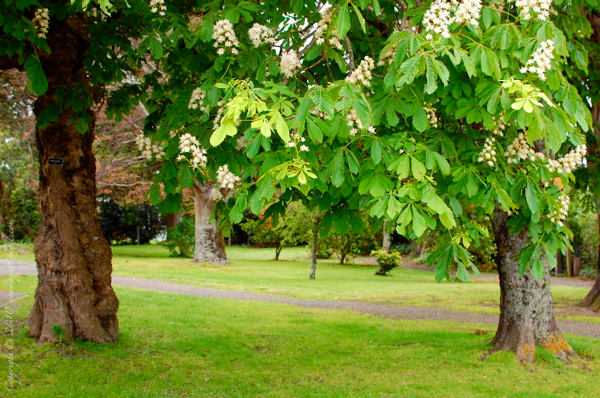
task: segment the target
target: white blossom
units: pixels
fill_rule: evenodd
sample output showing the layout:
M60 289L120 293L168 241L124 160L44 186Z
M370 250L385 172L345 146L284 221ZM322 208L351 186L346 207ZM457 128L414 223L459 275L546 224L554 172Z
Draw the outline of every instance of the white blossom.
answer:
M453 9L452 5L447 0L435 0L424 14L423 23L425 27L425 32L429 33L428 39L432 39L431 32L439 34L446 38L450 38L449 26L452 24L453 20L451 13Z
M299 149L301 150L299 151L304 151L308 152L309 151L309 147L305 145L301 145Z
M554 44L552 40L548 40L541 43L539 48L536 50L532 56L527 62L525 66L520 69L521 73L525 73L529 72L533 73L537 73L541 80L546 80L545 72L551 67L551 62L554 57L553 53L554 49Z
M520 133L509 146L506 151L504 155L508 158L508 162L514 164L518 163L519 161L523 161L528 160L533 161L540 158L535 153L528 143L524 134Z
M435 108L432 107L432 104L426 104L423 108L426 114L428 120L431 127L436 128L438 127L438 120Z
M213 187L211 190L210 195L209 195L211 200L212 200L215 202L225 199L219 189Z
M236 184L242 180L240 178L229 171L228 165L224 165L219 167L217 171L217 183L220 188L235 189Z
M587 153L587 148L585 144L575 148L562 158L557 160L549 159L548 162L548 170L552 173L572 173L575 169L581 165Z
M529 20L532 16L531 12L537 14L539 20L546 20L549 16L549 11L553 0L516 0L515 3L518 8L520 8L520 17L525 20Z
M161 16L165 16L166 7L164 3L164 0L150 0L150 6L151 12L156 13L157 13Z
M482 150L478 159L478 162L486 163L488 166L495 167L496 157L495 143L496 141L493 136L486 138L483 150Z
M39 38L46 39L49 27L49 12L48 8L37 8L33 20L33 22L37 31L37 37Z
M368 56L366 56L359 65L350 75L346 77L346 81L353 83L362 84L366 86L370 86L372 77L371 71L375 66L373 59Z
M286 77L289 78L293 77L298 70L301 66L301 62L298 57L296 51L292 49L288 51L283 51L281 55L280 68L281 73Z
M263 44L269 44L274 45L276 42L275 35L273 30L267 27L257 23L255 23L252 28L249 29L248 33L251 40L254 46L254 47L258 47Z
M153 144L151 138L143 135L138 135L135 139L137 147L141 152L143 157L150 159L161 159L165 155L163 146L156 143Z
M502 116L496 117L492 117L495 123L495 126L492 132L494 135L502 137L504 134L505 129L506 131L506 126L504 118L504 114L500 115Z
M212 37L215 40L214 47L218 48L217 54L222 55L228 48L232 54L237 54L238 52L237 48L239 44L234 31L233 26L229 20L224 19L216 22L215 24L214 31Z
M567 218L568 214L569 204L570 206L570 200L569 196L562 192L560 196L559 196L557 205L553 210L549 216L549 218L551 221L559 226L563 226L563 221Z
M320 21L318 22L318 26L314 33L315 41L318 45L325 43L326 39L325 37L328 30L330 26L332 19L332 8L330 7L322 12ZM339 34L336 28L333 28L330 35L326 38L330 46L342 51L344 50L343 46L341 43Z
M206 107L202 105L205 97L206 96L206 92L200 88L198 86L192 93L188 106L189 109L197 109L202 111L206 111Z
M454 18L453 22L456 22L460 24L464 23L478 26L478 21L481 15L481 11L482 5L480 0L466 0L461 2L453 1L454 4L458 3L458 7L456 9Z
M359 131L359 130L363 129L363 125L355 109L353 108L348 112L347 117L347 125L352 128L350 131L350 135L356 135Z
M188 133L184 133L179 139L179 148L182 155L189 154L191 158L190 161L194 168L202 168L206 166L207 161L206 150L202 148L200 148L200 144L197 138Z

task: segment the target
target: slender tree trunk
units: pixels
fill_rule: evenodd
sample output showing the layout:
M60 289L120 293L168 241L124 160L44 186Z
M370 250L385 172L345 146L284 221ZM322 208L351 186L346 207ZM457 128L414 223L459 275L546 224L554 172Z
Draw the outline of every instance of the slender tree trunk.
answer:
M383 233L382 250L389 253L391 248L391 232L389 228L389 223L386 219L383 224Z
M39 204L40 214L40 229L35 242L35 251L38 268L38 284L36 289L34 306L29 316L30 335L42 342L52 341L59 327L66 339L77 338L103 343L115 341L118 336L118 323L117 318L118 300L111 286L111 250L102 233L96 209L95 160L92 150L94 135L90 132L80 135L72 121L72 112L70 108L62 111L58 119L44 129L36 128L36 139L39 152L40 172ZM73 87L78 84L89 89L89 80L81 62L88 48L84 26L84 17L81 13L78 17L68 17L62 21L51 21L48 42L52 50L52 56L40 52L40 59L50 84L48 92L37 99L33 107L36 116L56 102L55 94L59 87ZM62 166L50 165L49 158L61 158L64 162ZM88 113L95 122L95 114L88 108ZM94 126L93 122L89 126L91 132Z
M510 217L507 213L497 208L494 219L492 223L498 252L497 259L501 293L500 300L500 320L490 353L501 350L515 351L519 360L531 362L535 361L535 348L537 344L546 348L562 360L567 360L569 355L575 355L574 351L566 341L556 324L553 311L553 305L550 287L550 276L548 271L543 278L538 280L534 278L530 270L521 275L516 257L519 253L530 241L526 229L516 234L509 232L507 224Z
M196 182L193 187L194 195L195 219L195 252L193 262L218 263L228 263L229 261L226 254L224 238L222 232L218 229L216 220L209 221L214 212L216 201L211 193L214 187L214 183L210 182L206 182L203 184Z
M314 220L312 235L311 256L311 271L309 279L316 279L317 260L318 246L318 242L319 228L320 218Z
M276 245L276 253L275 260L277 260L278 262L280 254L283 248L284 247L280 244L279 243L277 247Z

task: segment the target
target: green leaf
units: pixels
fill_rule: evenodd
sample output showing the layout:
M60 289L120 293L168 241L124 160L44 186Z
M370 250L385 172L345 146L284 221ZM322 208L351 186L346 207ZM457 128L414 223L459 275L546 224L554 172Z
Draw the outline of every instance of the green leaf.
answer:
M347 4L346 5L340 6L336 22L337 30L340 38L343 38L351 28L351 19Z
M150 202L155 206L156 206L161 202L162 198L161 194L160 185L158 182L154 182L151 187L148 193Z
M412 172L413 176L416 180L421 181L423 180L426 174L426 168L424 164L418 159L415 157L411 157L411 164Z
M332 162L332 169L331 180L334 186L337 187L341 186L345 179L344 176L344 155L343 150L338 150L334 156Z
M401 64L400 69L402 73L400 78L396 82L396 86L399 88L404 85L407 85L413 82L415 78L423 73L425 69L425 61L423 55L418 55L405 61Z
M452 229L456 226L456 222L454 216L452 212L447 212L439 215L440 219L440 220L444 226L448 229Z
M192 186L194 183L194 174L191 167L187 165L183 166L181 166L178 171L178 177L179 183L182 188L186 188Z
M330 116L333 116L335 109L328 92L323 87L317 86L311 93L311 98L313 102L319 111L324 112Z
M32 93L40 95L44 94L48 89L48 83L40 61L34 57L30 57L26 62L24 66L27 73L28 80L27 85L28 90Z
M237 133L237 129L234 123L228 120L227 121L223 121L221 125L214 131L210 138L210 143L215 147L222 143L227 135L233 136Z
M354 174L358 173L359 169L359 164L358 160L355 155L352 151L347 150L345 151L346 155L346 160L350 171Z
M428 56L425 61L426 63L426 79L427 83L424 89L425 93L430 94L436 91L438 86L437 83L437 74L434 67L431 59Z
M323 140L323 135L322 131L318 125L311 119L313 118L307 118L307 122L308 132L309 136L314 143L321 143Z
M440 154L436 152L432 152L435 157L437 163L440 170L444 175L448 175L450 171L450 166L448 162L445 157L444 157Z
M274 118L275 120L275 127L278 134L286 144L290 139L289 128L286 121L281 114L282 113L277 112L276 113L273 119L270 119L272 123Z
M382 158L383 150L381 143L379 139L375 139L372 141L371 148L371 156L375 164L379 164Z
M534 215L539 213L540 211L539 202L535 187L534 187L532 183L528 179L525 194L526 200L529 208Z
M410 157L407 155L402 155L397 168L397 172L400 180L407 178L410 172Z
M412 206L412 226L416 236L419 237L424 233L427 228L427 225L425 219L418 211L416 207Z
M419 132L423 132L427 129L428 123L428 119L425 111L422 106L419 106L416 112L413 116L412 121L413 127L419 131Z
M366 25L365 20L360 11L354 3L351 3L356 14L362 29L364 33L367 33Z
M148 38L148 46L153 59L159 59L163 57L164 53L163 49L163 45L157 36L153 35Z

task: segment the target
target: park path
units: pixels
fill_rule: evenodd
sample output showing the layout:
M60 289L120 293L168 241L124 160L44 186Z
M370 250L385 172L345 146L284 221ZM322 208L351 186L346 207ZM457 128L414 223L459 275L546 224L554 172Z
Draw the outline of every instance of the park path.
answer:
M274 296L243 291L238 291L206 288L186 285L181 285L166 281L141 278L112 276L113 285L195 297L257 301L288 304L306 308L344 310L349 310L391 319L452 321L478 325L490 325L490 333L498 323L498 315L450 311L428 307L395 306L355 301L334 301L299 299L287 297ZM600 325L592 323L558 320L559 327L564 332L600 339ZM36 264L21 262L18 266L14 265L13 273L21 275L37 275ZM0 260L0 276L9 273L7 260ZM559 278L553 278L553 284L562 284ZM0 294L0 300L7 298ZM587 281L578 281L578 287L581 283ZM564 284L571 287L572 283Z

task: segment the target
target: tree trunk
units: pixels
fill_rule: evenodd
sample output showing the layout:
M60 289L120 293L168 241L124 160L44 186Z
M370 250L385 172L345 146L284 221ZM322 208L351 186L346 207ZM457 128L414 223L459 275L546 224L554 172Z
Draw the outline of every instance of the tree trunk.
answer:
M584 307L596 312L600 312L600 272L592 288L585 298L584 298L582 302L577 305L580 307Z
M389 223L386 219L383 224L383 233L382 250L389 253L391 248L391 232L389 228Z
M36 136L40 166L39 206L40 212L40 229L35 242L35 251L38 268L38 281L33 308L29 316L30 335L42 342L53 341L58 330L66 339L77 338L103 343L115 341L118 336L118 323L117 318L118 300L111 286L111 249L103 236L96 208L95 161L92 149L95 114L88 108L88 113L93 120L88 133L80 135L72 121L73 111L69 108L62 111L58 119L44 129L36 128ZM52 55L40 52L40 59L50 85L48 92L36 99L34 110L37 117L56 101L55 94L59 87L73 88L77 84L89 90L89 80L82 63L87 47L84 15L69 17L62 21L52 20L47 40L52 50ZM49 164L49 158L61 158L64 163L60 166Z
M216 202L213 195L211 194L215 184L211 182L206 182L203 184L196 182L193 187L194 193L195 221L195 252L193 262L218 263L228 263L229 261L226 254L224 238L222 232L218 229L216 220L209 221L214 212Z
M316 279L317 258L318 248L318 243L319 227L320 219L315 219L314 222L312 234L311 257L311 271L309 279Z
M275 249L276 249L276 253L275 260L277 260L278 262L280 254L283 248L284 247L280 244L277 245Z
M575 355L574 351L566 341L556 324L553 311L553 305L550 287L550 276L548 271L543 278L538 280L534 278L530 270L521 275L516 257L519 253L530 241L526 229L516 234L509 232L507 224L509 217L507 213L497 208L494 219L492 223L497 247L497 261L500 283L500 318L497 331L493 341L493 346L487 354L501 350L515 351L519 360L531 362L535 361L535 348L537 344L546 348L562 360L568 360L568 355Z

